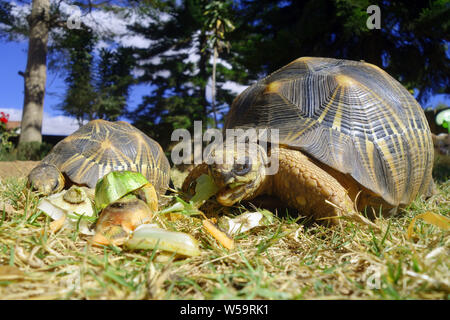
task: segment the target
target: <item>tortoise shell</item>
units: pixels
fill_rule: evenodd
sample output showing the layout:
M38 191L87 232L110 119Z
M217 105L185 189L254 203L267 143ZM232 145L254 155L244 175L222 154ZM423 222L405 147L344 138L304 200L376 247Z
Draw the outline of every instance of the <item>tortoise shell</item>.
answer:
M103 120L93 120L80 128L71 135L60 141L42 161L46 163L54 164L60 171L67 175L72 182L94 188L98 180L111 171L122 171L126 170L140 172L153 184L158 194L164 194L169 185L170 165L160 145L142 132L128 123L120 121L110 122Z
M410 203L418 194L430 192L433 183L431 175L434 154L431 133L424 112L413 96L397 81L375 65L362 62L325 58L303 57L294 61L251 86L241 93L234 101L226 120L225 128L262 128L279 129L280 145L300 150L324 164L346 174L393 206Z

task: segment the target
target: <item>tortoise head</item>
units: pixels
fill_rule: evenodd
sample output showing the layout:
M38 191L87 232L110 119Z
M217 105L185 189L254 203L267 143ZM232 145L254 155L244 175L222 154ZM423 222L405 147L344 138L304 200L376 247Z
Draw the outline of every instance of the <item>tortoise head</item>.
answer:
M65 182L64 176L62 174L55 165L46 163L41 163L31 171L28 176L28 185L37 191L44 195L47 195L61 191L64 188Z
M96 223L95 234L92 239L92 242L96 245L109 245L107 244L122 245L127 240L134 229L140 225L151 222L153 215L152 209L143 201L133 196L127 196L110 204L103 209Z
M207 159L209 173L219 188L216 198L219 203L226 206L230 206L239 201L253 198L264 181L265 173L265 165L267 162L267 155L263 148L255 143L234 143L227 142L219 147L212 150Z

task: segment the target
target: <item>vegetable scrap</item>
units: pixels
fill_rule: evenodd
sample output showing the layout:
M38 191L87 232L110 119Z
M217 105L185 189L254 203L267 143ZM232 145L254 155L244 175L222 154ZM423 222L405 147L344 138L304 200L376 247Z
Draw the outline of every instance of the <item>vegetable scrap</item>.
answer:
M156 225L144 224L135 229L132 236L125 244L126 247L130 249L155 249L172 252L186 256L198 256L200 252L198 241L191 236L185 233L170 231L160 228Z
M64 226L74 229L77 227L80 233L92 236L93 232L89 227L95 217L95 215L92 201L89 195L92 191L85 187L72 186L69 190L65 190L42 199L38 205L38 208L51 218L54 220L50 226L52 232L56 232Z

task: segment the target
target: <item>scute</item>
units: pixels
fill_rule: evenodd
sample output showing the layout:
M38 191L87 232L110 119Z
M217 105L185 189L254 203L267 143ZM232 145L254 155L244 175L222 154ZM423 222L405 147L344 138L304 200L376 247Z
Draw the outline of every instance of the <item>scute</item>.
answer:
M290 147L300 149L319 161L343 173L349 174L359 183L380 196L393 206L410 203L418 194L427 193L432 182L431 174L433 159L433 149L431 135L423 110L410 93L398 82L381 69L368 63L345 60L305 57L294 61L248 88L236 98L226 119L225 128L279 128L280 143Z
M127 170L140 172L152 183L159 194L163 194L169 185L170 165L162 149L158 143L133 126L125 122L110 122L102 120L93 120L88 123L58 143L42 161L56 165L58 169L67 175L73 183L82 184L94 188L97 181L110 171L118 171Z

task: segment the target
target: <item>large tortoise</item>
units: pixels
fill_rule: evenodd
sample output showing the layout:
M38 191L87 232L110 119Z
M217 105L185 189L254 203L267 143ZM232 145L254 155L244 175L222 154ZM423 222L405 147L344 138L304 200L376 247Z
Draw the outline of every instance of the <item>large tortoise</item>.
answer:
M429 195L434 187L431 175L433 161L433 145L430 130L423 111L412 95L398 82L377 66L363 62L326 58L304 57L292 62L246 89L235 99L226 118L225 129L237 128L278 129L280 146L269 149L269 155L279 155L279 169L275 175L265 175L264 162L246 154L247 158L239 163L200 165L195 168L184 182L183 189L188 190L195 178L208 171L220 189L216 197L219 203L229 206L241 200L251 199L263 194L275 195L286 205L300 209L301 213L318 217L335 217L369 207L374 208L377 214L381 211L388 214L409 203L421 194ZM238 163L237 149L217 149L210 157L229 154ZM267 158L260 149L259 155Z
M170 165L160 145L142 132L128 123L120 121L112 122L101 120L93 120L86 124L57 144L38 166L31 171L28 177L29 183L40 192L45 195L62 190L67 183L73 183L79 185L84 185L90 188L95 188L97 181L111 171L134 171L142 173L155 188L158 196L163 195L168 188L170 173Z

